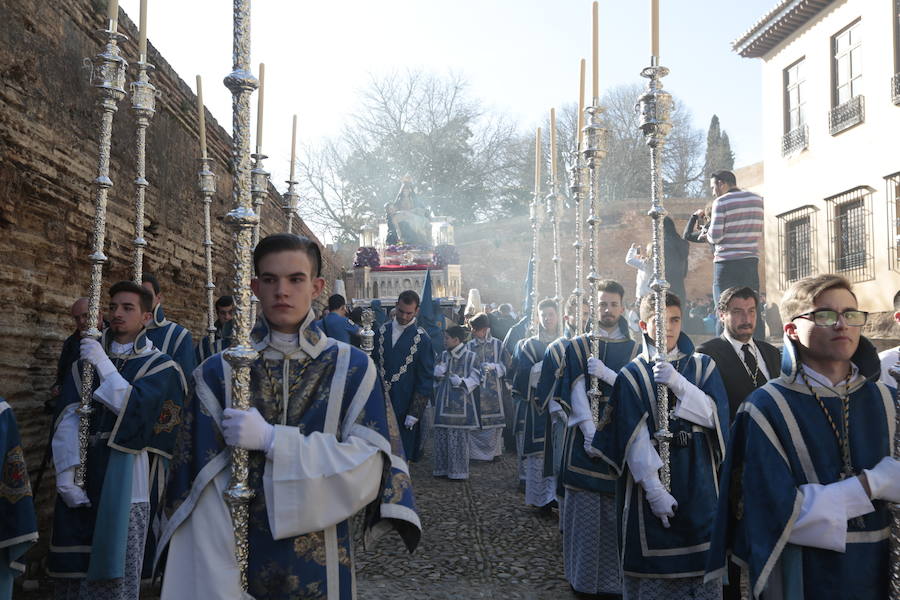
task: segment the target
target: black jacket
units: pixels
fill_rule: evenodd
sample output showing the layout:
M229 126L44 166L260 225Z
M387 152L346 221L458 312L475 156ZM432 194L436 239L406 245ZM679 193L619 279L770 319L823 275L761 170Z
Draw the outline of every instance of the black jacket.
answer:
M752 379L743 364L742 357L738 356L730 342L722 336L705 341L697 348L697 352L709 355L715 362L724 382L729 402L730 415L733 420L739 406L756 387L760 387L767 382L761 376L758 380L755 388ZM755 339L753 340L761 355L768 371L770 378L777 378L780 374L781 353L779 349L763 341Z

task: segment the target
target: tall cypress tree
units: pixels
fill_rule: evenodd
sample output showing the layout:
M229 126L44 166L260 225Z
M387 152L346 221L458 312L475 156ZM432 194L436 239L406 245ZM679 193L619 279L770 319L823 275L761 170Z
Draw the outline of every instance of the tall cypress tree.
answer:
M727 133L721 130L720 122L717 115L713 115L710 124L707 135L707 142L704 171L706 181L708 181L712 174L717 171L722 169L733 170L734 164L734 155L730 147L730 142ZM711 194L710 190L705 186L706 192L709 196Z

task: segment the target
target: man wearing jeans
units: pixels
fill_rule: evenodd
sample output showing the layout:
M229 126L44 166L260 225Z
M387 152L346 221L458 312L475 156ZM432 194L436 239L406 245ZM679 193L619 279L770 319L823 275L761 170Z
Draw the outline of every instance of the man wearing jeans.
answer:
M733 171L719 170L711 176L710 184L716 198L713 203L710 223L707 233L707 240L714 245L714 263L713 298L718 299L722 291L731 287L747 287L759 292L758 262L760 241L763 233L764 215L762 198L748 191L738 189ZM762 339L765 335L764 324L757 320L755 337ZM718 324L718 333L721 333L722 325Z

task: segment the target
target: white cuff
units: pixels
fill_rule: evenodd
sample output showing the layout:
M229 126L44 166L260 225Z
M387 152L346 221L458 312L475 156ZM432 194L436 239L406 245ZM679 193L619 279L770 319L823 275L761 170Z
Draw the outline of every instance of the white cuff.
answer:
M548 405L548 409L551 415L555 413L563 413L563 408L556 400L550 399Z
M496 372L499 377L504 377L506 374L506 366L501 363L495 363L495 368Z
M470 394L480 383L480 379L477 377L467 377L461 379L466 388Z
M600 366L600 372L597 376L604 382L610 385L614 385L617 375L617 373L608 367L604 364Z
M544 361L539 361L532 366L529 375L529 387L537 387L540 377L542 368L542 362Z
M843 552L845 551L848 519L872 512L874 508L857 477L852 478L826 485L816 484L805 484L798 487L803 497L800 513L793 527L788 541L794 544Z
M73 403L64 408L58 420L58 424L54 432L51 443L54 465L56 473L61 473L80 463L78 438L79 416L75 411L79 407L78 403Z
M93 397L100 402L115 414L119 414L124 403L126 394L130 388L130 384L116 371L114 371L106 377L94 393Z
M674 416L691 422L706 428L715 428L715 405L712 399L696 386L688 382L682 377L683 383L679 386L681 390L676 394L678 398L674 412Z
M625 458L634 480L646 489L654 480L658 482L659 478L658 470L662 467L662 462L655 448L653 447L645 424L641 423L635 438L627 449Z
M266 507L273 539L282 539L324 529L348 518L377 498L385 459L378 449L361 438L351 436L347 442L339 442L334 435L315 432L309 435L302 435L297 428L278 425L275 430L272 459L267 460L263 478Z
M572 385L570 390L571 406L571 411L568 420L568 427L579 425L585 421L592 422L592 416L586 392L586 378L580 376Z

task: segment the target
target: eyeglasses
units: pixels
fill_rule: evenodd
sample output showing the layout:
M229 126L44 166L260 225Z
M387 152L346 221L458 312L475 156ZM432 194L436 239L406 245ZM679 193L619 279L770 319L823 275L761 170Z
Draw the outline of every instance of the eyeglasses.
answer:
M841 313L837 311L829 309L819 309L795 316L792 321L799 318L803 318L814 322L815 325L821 327L833 327L838 321L839 317L843 317L844 321L847 326L860 327L866 324L869 313L865 311L855 310L847 310Z

